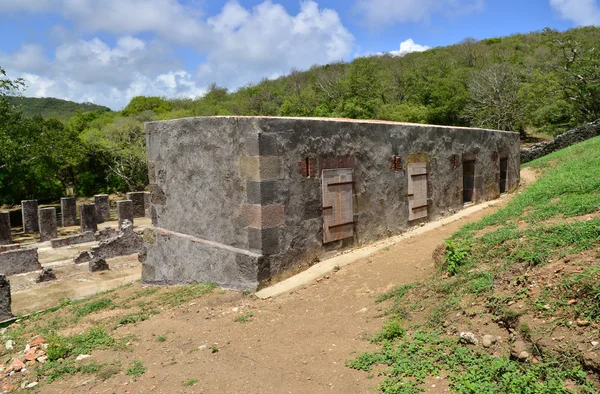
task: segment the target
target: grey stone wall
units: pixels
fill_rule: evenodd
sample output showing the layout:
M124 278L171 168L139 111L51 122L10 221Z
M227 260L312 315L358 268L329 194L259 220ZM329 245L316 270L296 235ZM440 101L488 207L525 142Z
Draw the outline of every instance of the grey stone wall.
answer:
M75 197L65 197L61 199L62 228L63 227L75 226L77 223L76 217L77 215L77 206Z
M520 152L520 159L522 164L532 161L556 151L600 135L600 120L595 120L597 121L589 123L568 131L558 136L552 141L539 143L527 148L522 149Z
M80 210L80 230L82 233L89 232L96 232L97 230L96 211L95 204L83 204L79 206Z
M38 259L38 249L17 249L15 250L0 253L0 274L7 276L35 271L42 268Z
M103 223L110 220L110 204L109 195L104 194L100 195L94 195L94 201L96 213L96 220L98 224Z
M0 245L12 244L11 229L10 216L9 212L0 212Z
M408 184L407 163L416 160L426 162L428 170L428 217L423 220L431 220L463 207L463 160L475 160L475 203L499 197L500 158L508 158L508 189L514 189L519 183L519 134L486 130L380 122L320 119L230 117L211 117L147 123L146 128L154 235L149 235L142 254L143 268L142 280L146 282L173 283L209 280L225 286L239 288L250 287L304 263L308 264L343 249L362 245L400 233L416 223L408 220ZM354 237L323 245L323 226L321 170L332 168L354 168Z
M57 237L57 226L56 209L51 207L49 208L43 208L39 209L38 213L39 223L40 239L42 242L51 240Z
M21 202L22 209L22 213L23 233L33 233L39 231L38 214L38 204L37 200L25 200Z
M0 275L0 322L2 322L13 318L14 317L11 310L11 297L10 282L5 275Z
M132 201L132 207L133 217L135 218L146 217L146 212L145 203L146 201L145 192L131 192L127 194L127 199Z

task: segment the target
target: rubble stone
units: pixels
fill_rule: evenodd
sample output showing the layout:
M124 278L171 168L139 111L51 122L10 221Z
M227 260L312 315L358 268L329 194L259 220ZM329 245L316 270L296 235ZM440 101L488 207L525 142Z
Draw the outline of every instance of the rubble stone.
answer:
M104 259L93 259L93 260L89 262L89 271L91 272L95 272L109 270L109 267L107 263Z

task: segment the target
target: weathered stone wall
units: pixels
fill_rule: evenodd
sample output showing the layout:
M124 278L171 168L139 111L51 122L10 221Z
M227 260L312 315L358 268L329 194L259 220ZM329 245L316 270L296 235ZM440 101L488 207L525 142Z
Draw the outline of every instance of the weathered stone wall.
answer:
M532 161L556 151L600 135L600 120L595 121L568 131L558 136L552 141L539 143L527 148L521 149L520 154L520 159L522 164Z
M475 160L475 203L499 196L500 158L508 158L509 189L515 188L519 180L519 134L485 130L379 122L320 119L230 117L212 117L148 123L146 127L154 234L148 235L142 255L143 267L142 279L146 282L173 283L209 280L230 287L250 287L302 263L325 257L341 249L361 245L402 232L415 223L408 221L407 163L416 157L428 163L428 220L463 207L463 160ZM354 237L323 245L321 170L333 168L354 168Z
M4 245L13 243L12 242L11 229L10 216L9 212L0 212L0 245Z
M37 249L18 249L0 253L0 274L8 276L17 274L30 272L42 269L38 259L38 250Z

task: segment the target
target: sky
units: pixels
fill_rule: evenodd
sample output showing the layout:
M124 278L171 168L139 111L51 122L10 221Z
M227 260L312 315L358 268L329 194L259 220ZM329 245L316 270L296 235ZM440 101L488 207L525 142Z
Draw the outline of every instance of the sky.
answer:
M23 78L27 85L24 95L34 97L54 97L81 102L93 102L117 110L123 108L134 96L197 97L203 95L207 86L213 83L232 89L287 74L293 69L304 70L312 66L341 61L350 61L356 57L388 52L397 56L434 47L454 44L466 38L482 39L540 30L547 27L560 30L581 26L600 24L600 0L228 0L0 0L0 65L11 78Z

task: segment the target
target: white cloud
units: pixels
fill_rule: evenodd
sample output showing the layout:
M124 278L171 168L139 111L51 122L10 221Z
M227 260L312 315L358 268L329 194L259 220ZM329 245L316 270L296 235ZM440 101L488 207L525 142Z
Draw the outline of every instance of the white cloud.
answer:
M467 14L481 10L484 5L484 0L356 0L356 9L361 14L363 22L368 26L375 28L379 28L398 23L404 23L411 22L416 23L429 21L432 15L436 13L441 13L453 15Z
M301 11L295 16L289 15L283 6L266 1L249 11L235 3L229 2L219 15L208 19L207 23L212 28L217 44L209 50L206 57L207 61L199 66L199 77L206 82L215 82L234 87L265 77L289 72L293 68L307 68L314 64L321 64L345 59L351 54L354 38L350 32L343 26L336 12L328 9L320 10L316 2L308 1L301 3Z
M388 53L394 56L403 56L409 53L416 52L422 52L430 49L430 47L414 43L414 40L409 38L401 43L398 51L392 51Z
M212 82L234 89L266 77L285 74L293 68L299 69L345 59L351 55L354 37L343 25L336 11L321 8L312 0L300 1L300 11L292 16L283 6L267 0L252 8L245 8L236 1L230 0L217 15L206 17L199 8L193 8L189 1L184 5L177 0L48 0L38 3L28 0L0 0L0 10L17 10L33 12L53 12L65 17L73 27L71 32L60 25L52 27L53 38L61 40L52 59L44 59L40 48L34 45L22 47L18 53L0 55L0 59L7 69L20 73L28 72L31 92L46 92L57 97L81 100L85 97L99 103L103 100L113 108L119 108L135 94L193 95L200 94L205 86ZM114 45L107 44L108 40L97 38L86 40L75 39L93 33L101 33L117 39ZM181 67L183 50L188 65L192 58L198 59L197 67L185 69ZM140 38L142 34L153 38L148 42ZM174 58L174 49L178 51L180 58ZM33 56L24 56L28 52Z
M577 26L600 25L600 7L597 0L550 0L550 5L559 13L562 18L574 22Z

